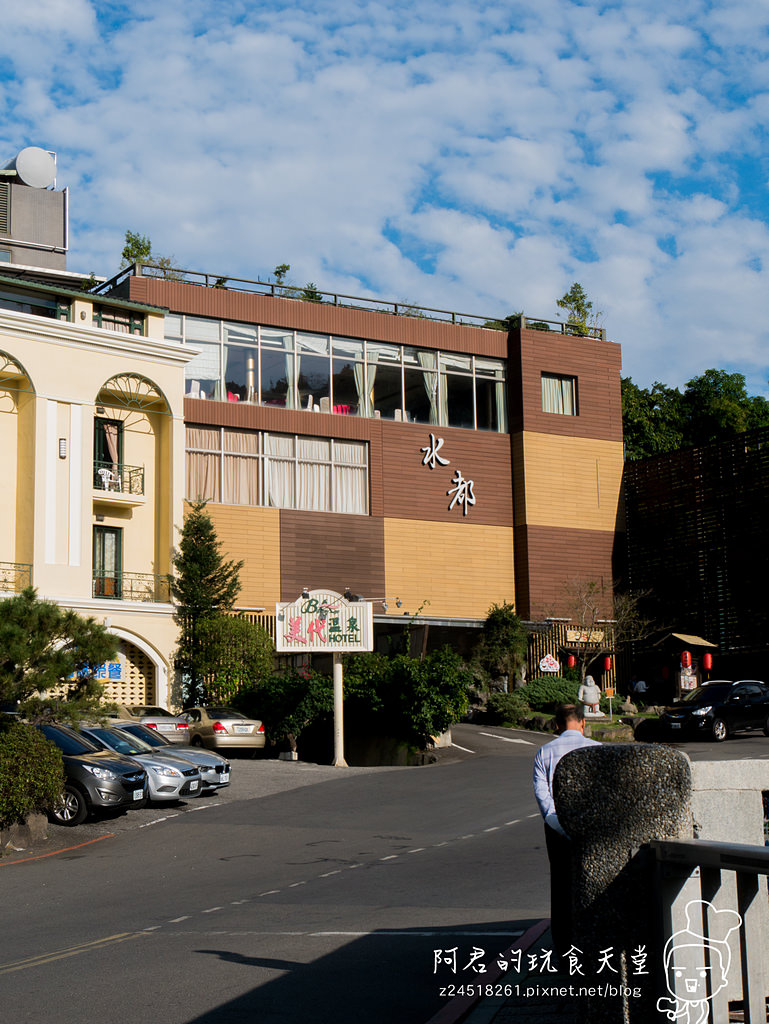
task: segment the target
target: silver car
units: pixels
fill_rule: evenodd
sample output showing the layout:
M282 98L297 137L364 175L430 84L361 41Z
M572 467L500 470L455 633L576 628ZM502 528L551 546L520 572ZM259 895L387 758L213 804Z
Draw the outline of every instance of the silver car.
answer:
M168 755L156 753L153 748L140 739L115 728L103 726L83 726L79 731L100 748L107 749L133 759L146 769L149 786L149 799L156 801L175 801L185 797L198 797L202 791L201 773L198 767L185 759L174 750Z
M120 707L120 720L135 720L157 731L172 743L183 745L190 745L190 735L186 719L183 715L176 715L164 708L157 706L134 705Z
M210 791L228 786L231 778L231 765L227 759L216 753L197 746L181 746L172 744L159 733L139 723L126 720L115 720L112 725L144 741L158 754L173 755L177 753L200 768L203 791Z

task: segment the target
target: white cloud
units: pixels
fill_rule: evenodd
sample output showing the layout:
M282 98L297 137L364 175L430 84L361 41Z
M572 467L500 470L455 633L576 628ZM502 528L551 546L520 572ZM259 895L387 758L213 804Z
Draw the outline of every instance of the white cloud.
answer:
M756 389L769 377L763 321L769 257L765 122L769 108L769 63L766 5L758 0L682 0L674 9L658 0L627 0L621 5L541 0L404 4L354 0L251 4L242 0L133 5L34 0L9 12L13 30L0 39L0 56L14 73L0 78L1 158L33 143L59 152L59 182L71 186L73 269L115 271L126 228L141 231L184 266L242 277L263 276L284 260L301 283L496 316L517 309L555 319L555 298L578 279L606 315L608 335L623 343L624 370L642 384L657 378L676 385L711 365L744 364Z

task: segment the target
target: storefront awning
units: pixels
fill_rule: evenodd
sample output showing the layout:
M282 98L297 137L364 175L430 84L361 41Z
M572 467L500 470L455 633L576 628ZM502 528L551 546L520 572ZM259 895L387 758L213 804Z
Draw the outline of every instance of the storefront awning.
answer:
M719 645L710 642L701 637L694 635L673 632L667 635L654 646L659 646L672 638L677 640L688 646L698 646L715 648Z

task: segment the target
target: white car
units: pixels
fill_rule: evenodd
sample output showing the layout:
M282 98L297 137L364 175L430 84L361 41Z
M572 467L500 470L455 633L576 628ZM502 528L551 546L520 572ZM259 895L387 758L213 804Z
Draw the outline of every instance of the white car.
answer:
M185 717L181 715L175 715L166 709L158 706L133 705L120 707L120 719L137 721L159 732L173 744L187 745L190 743L190 735Z
M178 754L199 767L204 792L219 789L229 785L231 777L231 766L229 761L221 755L197 746L181 746L171 743L161 734L139 723L126 720L114 721L114 727L142 740L154 749L156 754L168 756Z
M201 769L172 750L170 756L156 753L153 748L140 739L115 728L103 726L82 726L80 732L100 748L108 749L134 760L146 770L149 786L149 799L156 801L175 801L185 797L198 797L202 791Z

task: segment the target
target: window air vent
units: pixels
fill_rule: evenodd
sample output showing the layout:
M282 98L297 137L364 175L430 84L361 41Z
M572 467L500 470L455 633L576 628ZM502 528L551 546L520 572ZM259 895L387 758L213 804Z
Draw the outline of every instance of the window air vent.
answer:
M0 181L0 235L8 235L10 230L10 188L8 182Z

